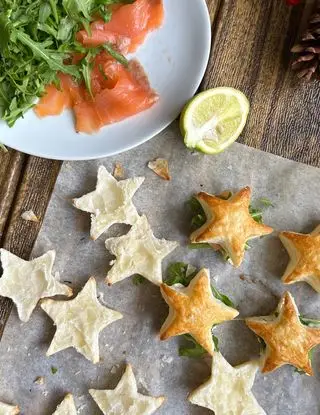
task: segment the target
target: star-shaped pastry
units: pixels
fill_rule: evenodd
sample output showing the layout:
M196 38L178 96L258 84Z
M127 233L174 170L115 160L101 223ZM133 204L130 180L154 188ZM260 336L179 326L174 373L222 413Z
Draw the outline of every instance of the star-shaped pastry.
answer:
M236 367L231 366L220 353L215 352L212 359L212 370L210 379L205 383L199 387L189 395L188 400L192 403L210 409L217 415L265 415L265 411L260 406L256 400L251 390L253 386L256 373L259 367L258 361L247 362Z
M114 390L100 390L90 389L89 392L101 410L106 415L148 415L152 414L162 405L165 400L165 397L153 397L140 394L137 390L137 386L131 365L127 365L125 372L117 386Z
M0 403L0 415L16 415L20 413L20 410L18 406L14 406L1 402Z
M270 372L283 365L289 364L294 366L309 375L313 374L309 353L311 349L320 343L320 329L308 327L301 323L298 310L294 300L290 293L286 292L281 299L275 314L267 317L254 317L246 319L247 326L266 342L266 349L264 355L262 371L264 373Z
M68 301L58 301L47 299L42 301L41 306L46 313L50 316L57 328L51 344L47 352L48 356L69 347L74 347L76 350L94 363L99 362L99 334L106 326L124 317L120 313L112 310L104 306L97 300L96 283L95 279L91 277L76 298Z
M67 394L63 400L58 406L53 414L54 415L77 415L77 413L73 397L73 395L69 393L70 394Z
M116 223L122 223L131 225L135 223L139 216L133 203L132 198L138 189L144 181L144 177L139 177L131 178L126 180L118 181L107 171L105 167L100 166L98 172L97 183L95 191L73 200L73 205L80 210L91 213L91 230L90 234L92 239L95 240L112 225Z
M141 275L156 285L162 284L162 260L179 245L177 242L169 241L162 239L158 239L154 236L146 216L142 216L136 222L128 233L123 236L107 239L105 243L107 248L117 259L111 263L113 266L109 272L106 279L107 283L111 285L135 274Z
M163 297L169 306L169 314L160 331L160 339L165 340L171 337L188 333L192 335L197 342L213 356L215 348L212 336L212 327L223 322L231 320L239 314L238 311L226 305L214 297L211 288L209 271L203 268L192 280L187 288L180 285L175 285L171 287L165 284L161 284L161 292Z
M235 267L239 267L243 261L246 242L250 239L269 234L274 230L270 227L256 222L250 215L249 210L251 191L250 187L245 187L229 199L225 200L213 195L201 192L195 196L200 203L206 215L207 219L206 223L198 229L192 233L190 237L191 243L207 243L221 246L228 255Z
M320 292L320 225L310 234L303 234L291 232L281 232L279 236L290 257L290 261L284 274L281 280L286 284L290 284L301 281L304 281L311 285L317 292Z
M1 261L3 270L3 274L0 280L0 295L6 297L11 298L17 307L18 313L20 320L27 322L40 299L45 297L49 297L59 295L72 296L72 289L58 281L52 274L52 270L55 258L55 251L50 251L38 258L28 261L22 259L4 249L0 249Z

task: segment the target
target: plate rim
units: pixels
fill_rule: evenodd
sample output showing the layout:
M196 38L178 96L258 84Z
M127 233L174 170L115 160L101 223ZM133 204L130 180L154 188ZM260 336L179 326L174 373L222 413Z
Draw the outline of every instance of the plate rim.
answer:
M96 160L117 155L135 148L154 138L174 122L174 121L178 116L180 112L174 116L172 121L163 122L159 127L153 130L152 133L146 135L138 141L124 146L119 150L104 152L99 152L94 154L79 156L67 156L63 158L54 155L50 156L40 151L38 152L31 151L26 153L25 154L50 160L69 161L77 161ZM212 34L211 31L211 20L209 10L205 0L198 0L202 7L206 21L205 28L205 44L203 50L205 51L203 60L197 76L194 82L194 86L191 91L192 91L191 97L196 93L200 86L205 74L209 62L211 51ZM14 145L11 145L4 140L0 140L4 145L16 151L24 152Z

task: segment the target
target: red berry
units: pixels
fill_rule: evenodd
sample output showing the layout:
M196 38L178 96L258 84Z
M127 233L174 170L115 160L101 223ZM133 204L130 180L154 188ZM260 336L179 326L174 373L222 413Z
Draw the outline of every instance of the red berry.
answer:
M293 6L298 4L302 1L300 0L286 0L287 4L290 5L291 5Z

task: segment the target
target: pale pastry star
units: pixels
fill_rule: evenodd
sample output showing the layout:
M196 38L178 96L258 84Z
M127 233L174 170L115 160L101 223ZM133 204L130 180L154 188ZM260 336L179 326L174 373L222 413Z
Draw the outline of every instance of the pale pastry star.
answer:
M54 415L77 415L77 413L74 401L73 395L69 393L70 394L67 394L63 400L58 406L53 414Z
M112 263L113 265L107 276L106 280L108 284L112 284L118 282L135 274L141 275L156 285L162 284L162 260L179 245L177 242L169 241L162 239L158 239L154 236L146 216L141 216L126 235L107 239L105 243L107 249L117 258Z
M131 225L135 223L139 216L133 203L132 198L138 189L144 181L144 177L136 177L125 180L118 181L108 172L104 166L99 166L96 189L92 192L73 200L73 205L80 210L91 213L91 230L90 234L92 239L95 240L115 223L122 223Z
M160 331L160 339L165 340L171 337L188 333L193 336L198 343L213 356L215 348L212 336L212 327L223 322L231 320L239 314L237 310L233 309L214 297L211 287L209 271L203 268L192 280L187 288L180 285L175 285L171 287L165 284L161 284L161 292L164 299L169 306L169 314Z
M20 410L18 406L15 406L11 405L1 402L0 403L0 415L18 415L20 412Z
M111 390L100 390L90 389L89 392L101 410L106 415L148 415L152 414L164 403L165 399L164 397L153 397L140 394L137 389L136 379L135 379L131 365L127 365L126 369L120 381L115 389Z
M74 347L76 350L94 363L99 362L99 334L106 326L124 317L120 313L112 310L104 306L97 300L96 283L95 279L91 277L76 298L68 301L56 301L48 299L42 301L41 306L46 313L50 316L56 326L56 332L47 353L48 356L60 351L69 347Z
M256 373L260 364L256 361L247 362L233 368L220 353L215 352L212 358L212 370L210 379L205 383L199 387L189 395L188 400L192 403L209 409L214 411L215 415L265 415L265 412L256 400L251 390L253 386Z
M246 242L250 239L269 234L274 230L270 227L256 222L251 216L249 211L251 192L250 187L246 187L226 200L219 197L202 192L196 195L196 198L200 203L206 215L206 223L198 229L192 233L190 237L191 243L208 243L216 247L218 244L228 255L235 268L240 266L244 258Z
M59 295L72 296L72 289L58 281L52 274L52 270L55 258L55 251L52 250L38 258L28 261L22 259L4 249L0 249L1 262L3 270L3 274L0 280L0 295L6 297L11 298L17 307L18 313L20 320L27 322L40 299L45 297L49 297Z
M279 236L290 257L290 261L284 274L281 280L286 284L292 284L300 281L304 281L311 285L316 291L320 293L320 224L311 234L303 234L291 232L281 232Z
M248 318L245 320L248 327L264 340L266 347L263 357L263 362L262 373L270 372L283 365L289 364L294 366L309 375L313 375L309 352L316 346L320 344L320 329L306 326L300 321L298 309L293 298L289 292L286 292L281 299L275 314L270 316Z

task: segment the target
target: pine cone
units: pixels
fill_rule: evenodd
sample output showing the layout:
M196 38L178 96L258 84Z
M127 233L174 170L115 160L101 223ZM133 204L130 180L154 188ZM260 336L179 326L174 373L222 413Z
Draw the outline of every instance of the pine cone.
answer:
M320 78L320 0L318 0L316 4L315 10L309 21L308 28L302 37L300 42L290 50L297 55L291 67L297 72L297 76L306 80L309 81L314 78Z

